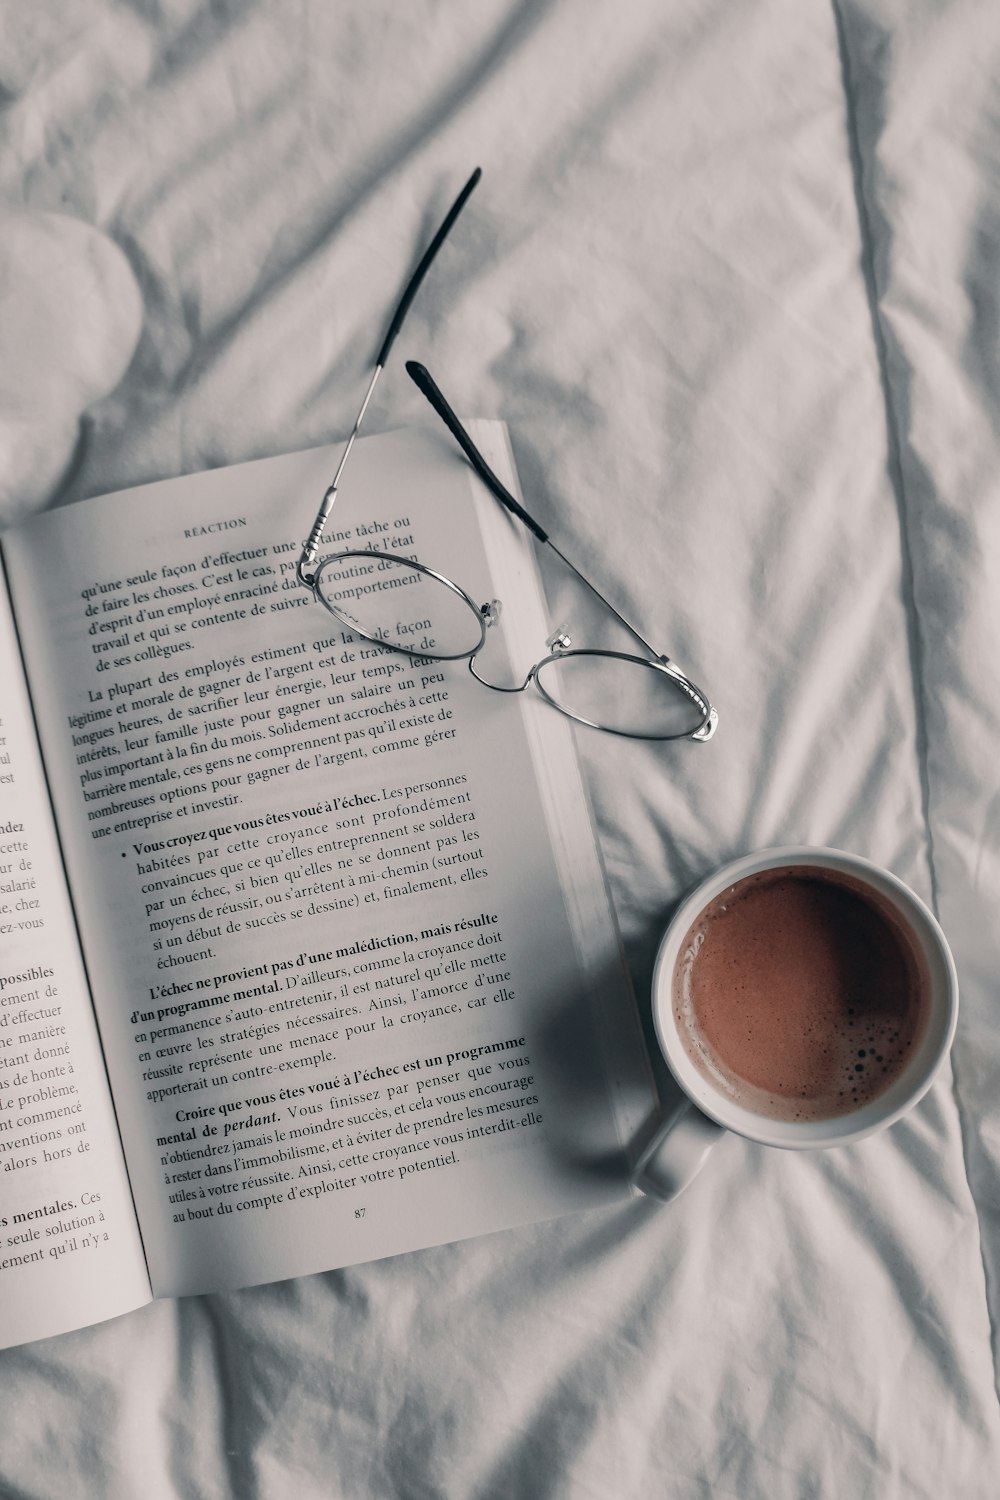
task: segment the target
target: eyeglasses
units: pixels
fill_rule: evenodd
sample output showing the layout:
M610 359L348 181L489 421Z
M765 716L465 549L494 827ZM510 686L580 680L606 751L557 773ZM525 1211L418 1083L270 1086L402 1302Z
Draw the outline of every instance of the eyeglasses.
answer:
M476 664L502 608L496 599L479 606L468 591L443 574L416 560L371 549L339 551L314 566L325 525L347 460L390 349L422 279L480 177L478 168L463 188L410 279L391 320L363 402L298 563L297 578L336 619L367 640L408 657L447 661L466 660L475 679L495 692L520 693L533 684L548 703L574 721L621 736L650 740L689 739L703 743L714 735L719 717L705 694L666 656L659 653L557 546L493 473L423 364L407 362L408 374L447 426L481 480L500 503L526 526L541 544L547 545L646 651L647 655L597 648L574 648L570 637L561 630L547 640L548 654L535 663L521 682L506 686L486 679Z

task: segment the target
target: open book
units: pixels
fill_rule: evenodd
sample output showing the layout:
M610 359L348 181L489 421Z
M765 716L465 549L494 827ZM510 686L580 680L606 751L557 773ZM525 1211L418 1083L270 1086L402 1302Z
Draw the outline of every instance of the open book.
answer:
M0 596L0 1346L14 1344L116 1316L156 1297L218 1290L316 1272L598 1205L628 1194L628 1147L653 1110L652 1086L567 720L531 693L505 697L476 684L464 665L393 654L343 629L295 580L300 531L328 480L337 452L320 448L146 486L48 513L2 538L6 586ZM488 496L444 435L416 429L363 440L331 521L329 550L372 547L418 558L504 610L489 646L494 669L513 683L545 652L546 622L530 539ZM504 427L474 422L474 436L505 483L517 487Z

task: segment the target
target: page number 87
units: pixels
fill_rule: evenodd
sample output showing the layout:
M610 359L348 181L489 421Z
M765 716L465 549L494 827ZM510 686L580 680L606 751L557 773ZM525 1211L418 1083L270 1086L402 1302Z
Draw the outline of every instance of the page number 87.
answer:
M354 1210L354 1217L357 1219L361 1219L365 1217L366 1212L366 1208L363 1206Z

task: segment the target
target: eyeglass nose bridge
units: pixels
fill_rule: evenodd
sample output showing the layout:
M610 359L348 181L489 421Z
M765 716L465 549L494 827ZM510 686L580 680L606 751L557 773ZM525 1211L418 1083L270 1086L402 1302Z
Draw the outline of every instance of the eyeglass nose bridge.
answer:
M509 694L523 693L533 681L540 662L533 665L521 683L507 686L493 682L483 677L477 669L476 661L485 646L485 637L483 643L470 654L468 661L469 670L475 680L492 691ZM480 606L480 614L487 630L498 622L502 611L502 601L495 598ZM560 638L569 643L569 638L564 636Z
M534 665L520 684L505 686L486 679L477 669L477 659L485 645L485 639L483 644L470 654L468 661L468 668L475 680L492 691L510 694L523 693L534 678L538 664ZM501 608L501 602L495 599L480 607L487 629L498 619Z

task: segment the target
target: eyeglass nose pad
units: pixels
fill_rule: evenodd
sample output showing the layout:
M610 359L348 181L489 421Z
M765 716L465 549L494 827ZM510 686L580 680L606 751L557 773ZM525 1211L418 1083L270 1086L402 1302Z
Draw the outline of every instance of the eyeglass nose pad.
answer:
M572 639L565 629L561 628L557 630L547 639L546 644L550 652L557 652L568 650L572 644Z
M486 628L488 629L498 622L502 609L502 602L498 599L494 599L480 606L480 612L484 620Z

